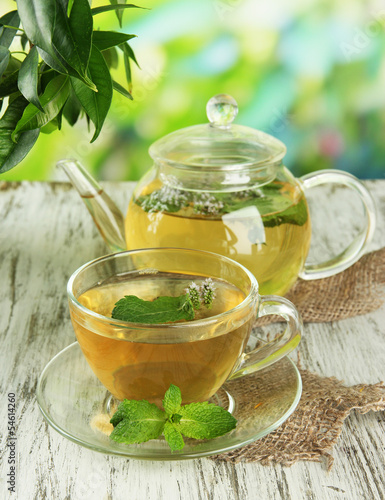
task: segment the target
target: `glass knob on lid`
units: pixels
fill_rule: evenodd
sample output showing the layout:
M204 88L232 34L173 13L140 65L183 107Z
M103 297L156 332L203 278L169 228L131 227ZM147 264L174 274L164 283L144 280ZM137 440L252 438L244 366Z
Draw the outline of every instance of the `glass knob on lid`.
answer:
M213 191L240 190L249 189L254 186L269 182L275 175L276 166L279 165L286 151L285 145L274 137L262 131L243 125L234 122L238 112L238 105L234 98L227 94L219 94L212 97L206 105L206 111L209 123L189 126L171 133L156 141L150 148L149 152L159 169L162 181L174 186L183 186L183 189Z
M229 95L225 94L218 94L210 99L207 104L206 108L207 116L209 121L212 126L217 127L225 128L229 127L235 118L238 113L238 107L237 103L234 98Z

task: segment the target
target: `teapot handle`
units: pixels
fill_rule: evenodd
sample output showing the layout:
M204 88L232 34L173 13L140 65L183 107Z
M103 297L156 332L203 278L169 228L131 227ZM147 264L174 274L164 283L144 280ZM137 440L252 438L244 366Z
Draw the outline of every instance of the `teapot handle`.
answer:
M327 261L316 264L305 264L304 269L299 273L299 277L305 280L309 280L325 278L329 277L343 271L352 265L361 257L367 245L371 240L375 229L376 215L375 203L370 193L358 179L349 173L337 170L324 170L301 176L300 181L305 191L310 188L321 185L330 183L343 185L355 191L359 196L363 205L367 222L366 227L362 229L352 242L338 255Z

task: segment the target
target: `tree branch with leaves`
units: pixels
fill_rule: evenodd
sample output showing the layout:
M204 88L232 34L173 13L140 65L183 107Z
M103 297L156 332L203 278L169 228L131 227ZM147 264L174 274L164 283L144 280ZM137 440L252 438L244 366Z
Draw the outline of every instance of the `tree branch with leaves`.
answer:
M114 90L131 100L131 61L138 64L129 42L135 35L114 31L100 31L94 29L94 16L110 11L115 11L121 28L123 13L126 9L142 8L132 4L126 4L124 0L109 0L111 4L93 8L87 0L17 0L17 9L9 12L0 18L0 110L7 105L0 119L0 174L10 170L22 161L35 144L40 132L51 132L56 129L61 129L63 118L73 127L80 116L85 115L88 121L93 123L95 129L91 142L95 141L100 133L109 110ZM111 69L118 66L118 49L122 51L127 81L127 89L112 79ZM12 50L19 37L21 50Z

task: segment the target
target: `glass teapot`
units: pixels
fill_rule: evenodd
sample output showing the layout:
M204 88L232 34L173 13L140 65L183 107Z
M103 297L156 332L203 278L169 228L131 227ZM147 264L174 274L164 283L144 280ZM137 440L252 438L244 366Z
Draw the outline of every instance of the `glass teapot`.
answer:
M137 185L130 201L125 219L112 200L82 166L76 160L63 160L59 162L82 197L104 239L112 251L141 248L162 247L179 247L206 250L227 256L241 263L255 275L260 285L260 293L284 295L299 277L309 280L327 277L342 271L358 260L373 235L375 223L375 208L370 194L356 178L347 173L334 170L318 171L296 179L282 163L287 148L282 142L264 132L232 123L238 112L237 102L230 96L222 94L210 99L207 105L208 124L188 127L169 134L155 142L148 151L155 163ZM325 183L338 183L353 189L362 198L367 224L342 253L326 262L310 265L306 263L311 237L311 224L308 206L304 193L308 188Z

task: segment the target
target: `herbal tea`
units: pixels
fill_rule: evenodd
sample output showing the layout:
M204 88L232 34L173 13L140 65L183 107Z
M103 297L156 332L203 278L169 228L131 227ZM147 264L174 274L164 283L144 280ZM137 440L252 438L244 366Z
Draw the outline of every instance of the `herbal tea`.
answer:
M261 294L284 294L295 281L305 262L310 244L311 230L306 201L302 192L297 186L277 181L261 188L238 192L224 193L191 192L160 185L160 181L155 181L144 188L130 203L126 219L126 242L128 248L174 247L193 248L214 252L231 258L242 264L252 272L258 280Z
M247 342L255 313L248 312L232 316L223 334L215 336L216 324L208 325L200 340L188 342L184 341L166 343L162 338L162 328L159 329L159 340L152 330L151 338L140 341L130 341L130 330L122 331L125 340L109 338L108 325L103 332L99 326L98 333L93 332L92 318L82 317L71 312L71 316L78 341L87 360L94 372L107 389L119 399L146 399L159 405L164 394L171 384L177 385L181 390L184 403L206 400L211 397L230 375ZM152 300L164 296L179 296L185 293L193 278L198 287L205 278L195 277L169 273L159 273L134 277L129 274L127 281L121 275L113 281L91 289L81 295L77 300L87 308L109 318L117 301L126 295L134 295L144 300ZM210 309L203 307L196 311L194 320L212 317L234 308L244 300L245 296L241 290L227 282L215 279L214 283L216 295ZM133 327L132 334L139 333Z

